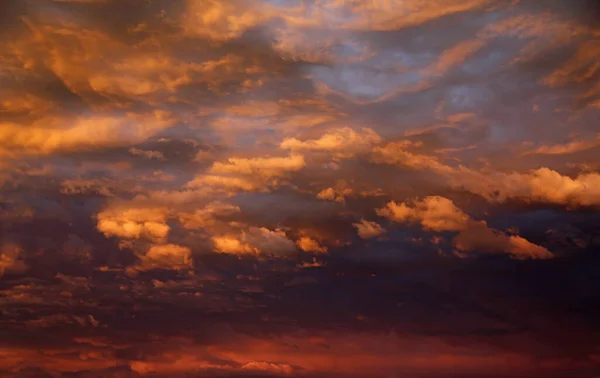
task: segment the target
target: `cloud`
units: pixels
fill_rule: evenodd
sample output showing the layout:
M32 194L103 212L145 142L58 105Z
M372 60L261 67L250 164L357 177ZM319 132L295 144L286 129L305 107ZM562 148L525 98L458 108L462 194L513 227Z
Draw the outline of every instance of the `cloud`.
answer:
M382 226L375 222L368 221L362 218L361 221L353 224L353 225L357 230L359 237L363 239L369 239L377 237L385 233L386 231Z
M335 157L342 158L348 158L360 153L369 152L373 145L378 144L382 139L374 130L367 128L363 128L357 131L347 127L342 128L334 129L328 131L317 139L302 141L295 138L286 138L281 142L280 147L294 151L304 151L325 152L332 153Z
M536 154L543 155L557 155L570 154L588 150L600 146L600 135L596 135L595 137L589 139L581 140L574 140L570 142L566 143L557 144L551 145L543 145L531 151L526 151L524 155Z
M295 172L305 167L306 164L303 155L291 155L287 157L269 157L247 158L229 158L226 163L217 162L210 168L210 172L214 174L230 174L253 175L265 178L280 177L289 172Z
M539 168L526 173L513 172L507 173L488 169L479 171L461 165L457 166L452 166L441 163L437 157L411 153L404 150L402 144L389 144L382 147L374 147L372 161L381 164L395 164L405 166L411 169L429 171L439 175L448 187L461 188L482 195L492 201L503 201L509 198L531 201L536 201L578 206L588 206L600 203L599 194L596 189L600 174L596 173L583 173L574 178L562 175L558 172L546 167Z
M0 7L0 255L2 336L10 346L0 350L0 376L203 376L307 376L442 376L451 370L460 376L593 376L599 343L586 336L599 328L594 307L597 264L599 191L597 110L600 103L598 31L590 1L392 0L157 0L138 2L107 0L5 1Z
M63 118L45 118L25 126L10 122L3 122L0 131L0 141L3 149L26 153L34 153L47 154L59 151L85 149L112 146L124 146L141 142L163 130L174 125L175 119L166 112L157 110L151 114L139 114L127 113L122 116L107 116L103 115L81 116L73 119Z
M292 240L288 239L284 231L276 229L274 231L264 227L250 227L247 229L242 229L237 233L224 236L213 236L212 240L214 247L217 252L229 254L243 255L247 254L256 255L260 254L268 256L285 256L296 252L296 245Z
M172 244L166 244L162 245L154 245L150 247L146 253L142 255L137 255L140 259L140 263L133 268L136 270L165 269L177 270L193 268L193 261L191 255L191 249L188 247Z
M506 174L497 173L486 177L482 175L478 183L474 180L465 187L471 190L496 200L501 200L512 198L528 201L535 201L561 204L569 206L585 206L596 205L600 203L600 192L597 188L600 181L600 173L583 173L573 178L563 175L558 172L548 168L539 168L529 173L523 174L518 173Z
M7 273L20 274L25 272L28 268L28 267L23 260L19 258L22 252L22 248L14 243L5 243L1 245L0 252L0 277Z
M331 187L322 190L315 196L319 199L333 201L343 203L345 202L345 198L350 195L354 192L352 188L346 187L342 188L338 186L338 190Z
M473 220L450 200L439 196L430 196L422 199L413 201L413 207L403 203L390 202L383 208L376 210L377 215L385 217L395 222L404 223L415 222L421 224L424 228L438 232L459 232L453 240L455 247L460 251L482 251L493 254L500 254L505 253L516 259L547 259L553 257L552 253L543 247L532 243L519 236L509 236L500 231L488 227L486 222Z
M252 27L257 25L267 17L260 11L264 9L259 2L253 1L248 4L239 1L235 1L231 3L215 0L187 0L187 9L182 20L182 24L187 34L196 35L209 39L220 42L238 37L245 31Z
M167 216L165 209L157 208L122 208L124 209L116 208L102 211L97 216L98 221L97 226L98 230L108 237L113 236L128 239L139 239L143 237L151 239L162 239L166 238L171 228L166 223Z
M231 236L213 236L212 240L215 250L220 253L240 255L250 254L252 255L260 253L259 249L241 241L235 237Z
M376 210L377 215L385 217L396 222L419 222L425 228L440 232L447 231L460 231L466 228L470 219L469 216L456 207L452 201L446 198L438 196L429 196L420 201L415 201L413 208L403 203L398 204L393 201L386 204L386 207Z
M328 249L326 246L324 246L320 245L318 241L313 239L309 237L302 237L296 241L297 246L302 250L306 252L323 253L327 253Z
M145 158L147 159L151 159L164 160L164 155L159 151L146 150L142 150L137 148L132 148L128 150L132 155L136 156L140 156Z
M461 232L452 240L459 251L475 251L482 250L487 252L500 254L507 253L516 259L546 259L554 257L546 248L532 243L522 237L514 235L510 236L488 227L485 222L475 222L470 224L468 229Z
M261 361L252 361L248 362L241 366L241 370L247 370L261 372L266 372L276 374L291 375L294 371L291 365L285 364L278 364Z
M209 228L217 225L218 218L240 213L241 211L239 207L230 204L219 202L211 202L202 209L198 210L191 214L189 213L180 213L178 216L184 228L189 229L194 229Z
M250 178L237 177L213 175L202 175L185 184L186 186L192 189L209 187L215 189L220 189L234 193L238 191L254 191L263 189L259 182L254 181Z

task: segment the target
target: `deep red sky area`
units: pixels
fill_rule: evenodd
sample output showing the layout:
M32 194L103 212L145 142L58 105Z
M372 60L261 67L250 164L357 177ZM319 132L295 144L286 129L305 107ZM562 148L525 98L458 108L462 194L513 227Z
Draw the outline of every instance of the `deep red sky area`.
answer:
M232 377L382 378L596 378L600 372L600 5L590 0L0 0L0 376L8 378L192 378Z

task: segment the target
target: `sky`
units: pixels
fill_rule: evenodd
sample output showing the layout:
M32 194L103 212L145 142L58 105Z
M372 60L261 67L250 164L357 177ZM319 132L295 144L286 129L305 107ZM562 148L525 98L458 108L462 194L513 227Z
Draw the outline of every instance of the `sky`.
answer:
M0 4L0 374L3 378L142 378L250 377L363 378L478 378L597 377L600 367L600 4L591 0L3 0Z

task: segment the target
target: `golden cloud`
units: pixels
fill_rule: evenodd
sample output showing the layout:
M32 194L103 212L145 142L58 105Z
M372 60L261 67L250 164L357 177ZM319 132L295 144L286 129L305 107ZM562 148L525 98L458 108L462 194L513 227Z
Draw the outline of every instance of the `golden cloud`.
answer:
M361 219L361 221L353 224L353 225L357 230L358 234L361 239L369 239L377 237L385 233L386 231L382 226L375 222L364 220L366 219Z
M297 246L304 252L323 253L327 253L328 249L326 246L322 246L318 241L309 237L302 237L296 241Z
M389 202L384 208L375 210L377 214L393 221L402 223L413 222L419 223L426 229L441 232L456 232L460 233L453 239L454 244L459 251L484 251L488 253L505 253L516 259L547 259L553 257L552 253L543 247L532 243L519 236L509 236L499 231L489 228L485 221L477 221L472 219L455 205L451 200L438 196L430 196L422 199L413 201L413 207L403 203Z

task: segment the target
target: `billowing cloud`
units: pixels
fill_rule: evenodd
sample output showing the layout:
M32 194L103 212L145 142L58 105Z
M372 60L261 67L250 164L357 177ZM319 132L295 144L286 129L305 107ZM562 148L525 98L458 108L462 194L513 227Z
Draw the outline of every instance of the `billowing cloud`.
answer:
M156 208L136 208L128 209L121 209L107 210L97 214L98 222L97 226L98 230L108 237L113 236L128 239L138 239L142 237L147 237L153 239L163 239L168 235L170 228L166 223L166 214L164 209Z
M274 231L264 227L251 227L247 229L243 229L236 234L232 234L224 236L213 236L212 240L216 251L222 253L239 255L252 254L263 254L269 256L283 256L288 255L296 251L296 245L292 240L288 239L284 231L275 229Z
M369 239L377 237L385 233L386 231L382 226L375 222L364 220L366 219L361 219L361 221L353 224L353 225L357 230L358 235L363 239Z
M437 196L430 196L414 203L414 207L407 206L404 202L399 204L393 201L388 203L385 208L377 209L377 214L396 222L419 222L425 228L440 232L447 231L459 231L466 228L469 220L469 216L456 207L452 201L446 198Z
M327 253L328 249L326 246L322 246L318 241L313 239L309 237L300 237L302 238L298 239L296 243L298 247L302 250L306 252L319 253Z
M409 223L414 222L419 223L426 229L441 232L459 232L453 241L456 248L461 251L484 251L488 253L506 253L517 259L542 259L553 258L552 254L544 247L534 244L519 236L510 236L488 227L485 221L476 221L472 219L455 205L452 201L446 198L437 196L430 196L413 202L413 207L403 203L398 204L393 201L389 202L386 207L376 210L377 214L398 223Z
M162 245L152 245L145 254L139 256L140 260L140 264L134 268L137 270L162 269L172 269L176 270L181 269L188 269L193 267L193 261L191 257L191 249L187 247L173 244L166 244Z

